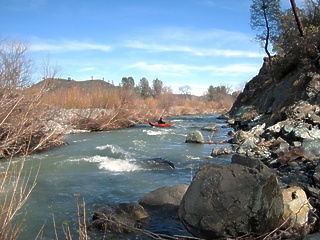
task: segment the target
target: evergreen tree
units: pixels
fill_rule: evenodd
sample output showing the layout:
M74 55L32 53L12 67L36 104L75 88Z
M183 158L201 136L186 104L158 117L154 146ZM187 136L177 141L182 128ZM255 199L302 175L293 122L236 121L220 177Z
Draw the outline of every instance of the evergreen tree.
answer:
M275 49L278 53L290 54L291 61L302 61L305 63L315 64L313 63L319 64L320 56L320 0L304 0L305 9L300 9L295 6L295 2L293 0L292 3L293 3L292 8L287 10L284 14L280 25L278 31L278 37L274 45ZM297 23L301 20L301 24Z
M258 31L257 36L257 40L264 44L264 49L270 60L271 56L269 49L269 44L273 43L278 33L278 28L281 17L280 4L280 0L252 0L252 4L250 8L251 17L250 22L251 28Z
M162 93L163 89L163 82L157 78L154 80L153 81L153 96L156 97L160 95Z
M152 91L149 85L149 82L148 81L144 76L141 80L140 78L140 82L138 87L139 91L141 97L145 99L146 98L151 97L152 94L151 93Z
M130 90L134 89L135 83L133 77L123 77L121 83L122 87L128 90Z
M210 85L207 92L207 96L209 101L214 101L215 99L215 90L213 86L211 85Z

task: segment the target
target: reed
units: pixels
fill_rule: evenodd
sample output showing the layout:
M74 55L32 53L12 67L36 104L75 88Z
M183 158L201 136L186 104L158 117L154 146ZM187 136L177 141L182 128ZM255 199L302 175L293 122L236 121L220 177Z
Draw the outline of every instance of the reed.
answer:
M32 191L36 185L36 180L39 168L35 175L32 175L33 171L24 171L25 161L25 156L18 161L14 161L12 157L6 162L1 164L1 166L5 170L1 172L0 176L0 238L4 240L9 240L18 239L23 228L24 219L24 215L18 216L21 209L28 199Z

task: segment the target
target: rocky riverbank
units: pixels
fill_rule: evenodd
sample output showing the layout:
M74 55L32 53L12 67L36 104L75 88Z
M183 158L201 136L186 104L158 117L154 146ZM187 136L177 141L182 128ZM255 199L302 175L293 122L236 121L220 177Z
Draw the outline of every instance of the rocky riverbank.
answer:
M320 191L320 181L319 183L320 168L319 164L320 154L319 106L305 101L301 100L282 112L283 120L279 121L274 124L268 125L269 119L263 115L258 116L251 120L246 119L252 110L252 107L241 107L233 119L230 115L223 115L229 125L239 130L229 132L232 136L229 141L232 147L215 147L212 152L212 156L218 156L224 154L233 154L233 163L244 165L256 169L257 164L252 163L258 161L271 172L276 175L278 183L276 187L269 188L267 195L275 196L274 192L283 191L283 215L288 217L283 217L276 221L272 220L273 223L277 222L277 227L272 227L278 230L271 236L279 238L301 238L305 235L319 231L320 201L319 203ZM248 229L234 232L233 236L241 236L241 232L249 234L252 226ZM235 178L234 180L237 184L241 183L241 178ZM251 232L259 233L261 228ZM263 233L272 232L272 228L267 231ZM241 202L241 198L233 197ZM240 221L249 223L249 219L244 221ZM220 237L227 237L223 233ZM232 230L227 229L229 233ZM217 182L217 178L213 181ZM249 211L245 211L247 215ZM254 187L260 187L260 185Z
M115 109L104 109L100 108L88 109L69 109L57 108L52 111L51 117L46 123L47 131L53 131L59 132L62 134L69 134L85 132L96 131L101 131L118 129L132 126L146 122L144 118L139 118L137 117L134 119L127 117L119 117L119 112Z
M290 69L281 67L276 74L270 72L266 61L259 74L247 84L242 94L240 94L229 113L220 117L226 120L227 126L235 128L229 134L231 147L214 147L211 155L216 157L223 154L233 154L233 163L244 165L256 169L261 164L277 177L278 185L264 193L273 197L280 187L283 200L283 216L276 222L278 227L273 230L263 231L264 234L273 233L269 237L284 239L288 238L303 239L312 239L305 235L319 232L320 226L319 222L320 210L320 185L319 181L320 169L319 163L320 157L320 77L318 66L306 66L301 63ZM225 229L226 233L233 232L232 236L241 236L241 232L247 234L253 232L259 235L262 228L254 230L257 226L250 224L247 229L234 232L234 227ZM273 64L283 63L284 59L276 59ZM253 164L256 160L260 164ZM242 201L234 197L233 200ZM224 232L220 229L218 233ZM250 223L249 218L246 223ZM235 182L239 183L237 178Z
M319 239L320 223L320 164L320 76L318 67L300 63L286 65L285 59L275 57L272 69L266 60L258 75L251 80L239 96L229 112L219 117L226 120L226 127L231 127L229 142L231 147L220 146L218 142L205 142L199 131L194 131L187 136L186 143L207 144L217 144L213 148L211 156L216 157L223 154L228 154L232 160L230 165L222 165L213 164L202 166L198 171L184 194L180 195L179 203L175 202L175 206L178 210L180 220L184 226L194 237L205 239ZM159 197L155 197L154 205L162 207L166 200L159 204ZM157 192L155 196L167 196L164 192ZM148 201L148 205L153 204Z

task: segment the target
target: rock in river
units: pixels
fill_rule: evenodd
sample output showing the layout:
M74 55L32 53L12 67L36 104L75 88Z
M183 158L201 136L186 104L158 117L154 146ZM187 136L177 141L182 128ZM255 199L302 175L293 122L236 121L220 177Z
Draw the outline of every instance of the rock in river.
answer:
M213 123L210 123L201 128L201 130L205 131L209 131L213 132L214 131L218 131L218 127L216 123L215 122L211 122Z
M136 203L121 203L116 206L105 205L97 210L94 214L92 220L92 227L98 229L103 230L107 232L123 234L124 233L128 233L133 231L133 228L142 228L144 224L149 220L149 215L147 214L142 206Z
M153 207L151 208L160 207L178 207L188 187L188 185L184 184L179 184L171 187L169 186L162 187L150 192L141 198L139 200L139 204L140 204L145 207Z
M179 217L183 224L190 233L197 237L209 239L215 238L236 237L251 233L263 234L273 230L279 225L283 211L283 203L281 191L275 174L236 164L224 165L212 164L200 167L186 193L183 198L179 208Z
M198 130L194 131L193 131L188 134L185 142L188 143L204 143L204 139L202 133Z

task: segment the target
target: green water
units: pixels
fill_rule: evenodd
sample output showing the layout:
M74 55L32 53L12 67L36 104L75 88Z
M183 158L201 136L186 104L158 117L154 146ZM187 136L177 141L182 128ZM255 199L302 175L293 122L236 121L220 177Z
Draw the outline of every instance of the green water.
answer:
M32 165L35 169L41 163L41 168L37 181L37 185L23 210L28 212L24 232L19 239L35 239L43 225L43 238L48 239L55 239L52 217L52 213L54 213L59 239L65 239L61 228L62 222L67 222L72 229L74 239L78 239L75 230L77 226L77 211L75 194L80 194L79 201L85 201L89 219L94 210L104 205L125 202L137 202L140 197L157 188L168 185L182 184L189 184L200 165L211 163L225 164L230 162L230 156L219 158L210 158L211 150L217 145L203 144L191 144L185 143L186 135L193 130L199 130L208 123L215 122L220 126L219 131L214 134L213 140L218 141L228 139L227 133L230 129L220 127L226 123L215 118L219 115L198 115L194 116L183 116L170 119L175 124L171 128L158 128L147 125L141 125L131 128L106 132L68 135L65 140L70 144L28 157L27 162L27 168ZM160 157L175 164L174 170L166 166L152 164L147 159ZM159 226L155 223L152 230L157 231L170 228L171 223L162 222ZM91 231L91 239L102 239L100 232ZM209 141L210 132L203 132L204 138ZM180 230L171 230L166 233L178 234ZM118 238L124 239L123 235Z

